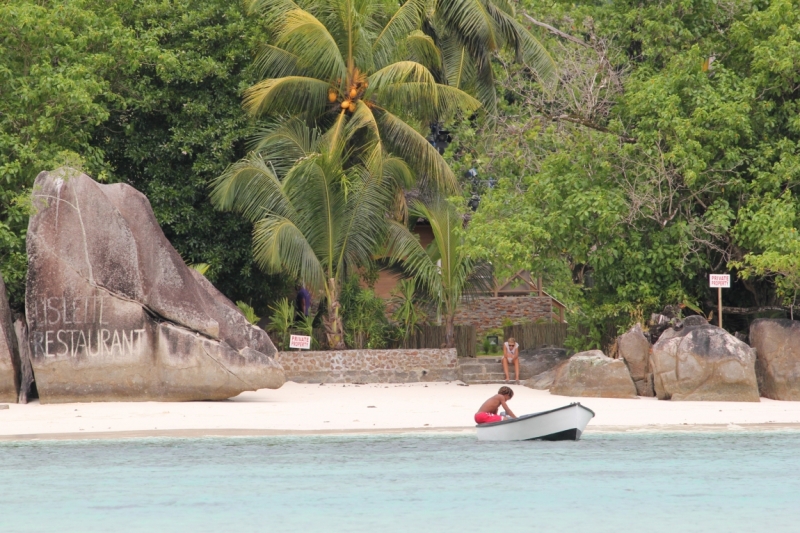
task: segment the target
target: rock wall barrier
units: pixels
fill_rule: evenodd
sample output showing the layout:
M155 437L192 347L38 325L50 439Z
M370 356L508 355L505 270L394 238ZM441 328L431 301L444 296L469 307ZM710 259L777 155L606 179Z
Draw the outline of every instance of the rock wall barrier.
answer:
M401 383L435 381L451 381L457 379L457 355L454 349L406 349L325 351L295 352L278 352L275 360L283 366L287 381L293 381L299 383Z

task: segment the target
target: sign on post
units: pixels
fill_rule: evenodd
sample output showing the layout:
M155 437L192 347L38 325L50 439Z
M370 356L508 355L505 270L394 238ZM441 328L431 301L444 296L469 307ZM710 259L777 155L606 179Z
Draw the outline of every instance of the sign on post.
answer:
M710 274L709 277L710 288L718 288L718 326L722 329L722 305L721 288L730 288L730 274Z
M726 274L710 274L710 288L730 288L730 275Z
M294 335L290 335L290 348L303 349L310 350L311 342L311 336Z

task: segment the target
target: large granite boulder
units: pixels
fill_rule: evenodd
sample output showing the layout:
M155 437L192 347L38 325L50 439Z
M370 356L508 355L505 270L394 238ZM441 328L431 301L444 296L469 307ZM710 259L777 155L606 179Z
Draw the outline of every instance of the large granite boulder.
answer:
M725 330L709 324L701 317L689 317L679 329L671 328L666 330L653 347L650 365L653 371L656 396L661 399L707 401L760 401L755 372L755 351Z
M756 351L756 370L761 394L765 397L778 400L800 401L800 321L785 319L757 319L750 326L749 338L752 346Z
M9 403L16 403L19 391L19 352L10 308L2 275L0 275L0 402Z
M610 398L637 398L637 392L630 374L626 365L621 359L612 359L597 349L573 355L563 366L559 367L553 383L550 389L551 394L570 396L605 397Z
M33 196L35 213L30 220L27 237L29 265L26 296L30 356L41 403L81 401L148 400L176 401L229 398L249 389L278 388L285 382L283 370L273 357L276 351L265 331L249 324L242 313L199 274L187 266L162 233L146 197L125 184L100 185L82 173L67 168L41 173L36 179Z
M651 397L655 396L652 373L649 368L649 363L651 347L649 340L646 338L639 324L635 324L629 331L617 338L617 348L619 356L624 360L627 365L637 391L637 395Z

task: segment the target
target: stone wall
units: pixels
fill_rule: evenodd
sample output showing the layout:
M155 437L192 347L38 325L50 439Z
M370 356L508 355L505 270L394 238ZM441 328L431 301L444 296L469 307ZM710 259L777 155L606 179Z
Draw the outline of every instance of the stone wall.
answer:
M457 357L455 349L419 349L413 350L390 349L386 350L353 350L339 351L279 352L275 360L283 366L287 381L302 383L399 383L429 381L451 381L457 379Z
M476 326L476 333L479 343L488 330L502 327L504 319L509 319L515 323L526 322L534 322L540 319L550 320L552 311L552 301L550 297L522 296L524 297L484 297L478 298L469 303L462 304L455 318L455 324Z

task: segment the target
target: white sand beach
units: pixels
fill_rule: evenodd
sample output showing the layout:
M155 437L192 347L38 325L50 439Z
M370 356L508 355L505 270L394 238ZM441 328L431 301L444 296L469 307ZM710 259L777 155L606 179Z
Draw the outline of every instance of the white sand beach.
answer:
M41 405L36 401L26 405L10 404L8 409L0 409L0 440L107 438L146 436L177 436L246 435L428 431L474 431L473 414L484 400L496 392L499 385L459 385L457 381L444 383L315 385L289 382L280 389L244 393L228 401L171 403L157 402L126 403L122 402L53 404ZM782 402L762 398L760 403L658 401L654 398L622 399L563 397L514 385L515 396L509 405L518 415L550 409L576 400L597 412L586 431L659 431L723 429L800 429L800 402Z

